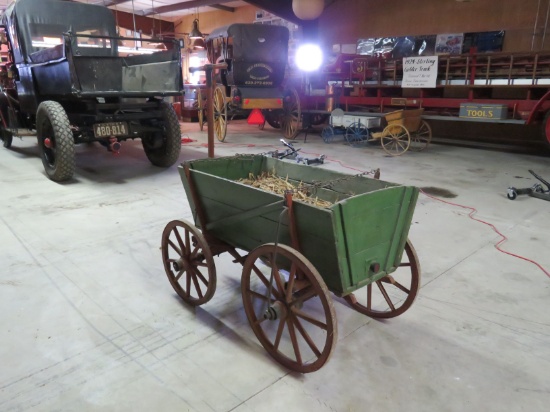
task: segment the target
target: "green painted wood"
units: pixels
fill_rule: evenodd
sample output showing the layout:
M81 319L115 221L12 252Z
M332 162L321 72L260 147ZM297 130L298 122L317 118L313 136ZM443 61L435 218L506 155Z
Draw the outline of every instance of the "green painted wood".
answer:
M351 176L329 170L291 163L256 155L225 158L196 160L187 163L202 206L205 212L209 233L237 248L249 251L262 244L277 241L276 236L279 231L278 242L290 245L290 238L287 215L281 220L283 197L234 181L240 179L266 172L273 172L292 181L308 184L331 181L330 186L316 189L316 195L321 199L333 201L339 199L338 203L327 209L295 201L294 206L301 251L319 271L331 291L341 295L346 294L394 270L402 255L419 189L359 176ZM179 170L192 210L196 208L190 196L190 188L184 173ZM371 263L380 263L380 270L375 274L371 269ZM280 201L281 208L269 206ZM215 222L223 222L223 225L208 225ZM195 224L199 223L194 210Z

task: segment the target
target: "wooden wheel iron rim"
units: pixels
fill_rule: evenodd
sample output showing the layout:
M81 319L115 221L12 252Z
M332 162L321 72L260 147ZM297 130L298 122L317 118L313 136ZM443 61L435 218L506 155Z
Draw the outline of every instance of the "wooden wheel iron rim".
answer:
M295 88L291 87L285 91L283 98L283 114L281 124L284 137L288 139L292 139L296 137L300 130L301 114L301 107L299 94Z
M224 86L219 85L215 87L213 94L213 105L214 123L213 125L215 134L217 138L222 143L225 139L227 131L227 108L225 90Z
M421 120L419 127L416 131L411 133L411 141L410 145L409 150L419 152L427 148L431 142L432 136L432 130L428 122Z
M411 307L417 295L420 285L421 271L419 261L415 250L411 242L407 240L404 251L404 259L394 273L386 276L381 279L363 287L358 291L343 297L351 307L361 313L373 318L392 318L402 314ZM384 310L380 310L371 306L375 297L382 297L383 306ZM403 278L408 281L410 275L410 284L403 282ZM403 271L397 276L397 270ZM366 293L366 304L363 298ZM375 293L379 296L374 297ZM362 293L361 298L358 297Z
M173 220L166 225L162 235L161 250L164 267L170 283L178 295L188 304L192 306L198 306L207 302L213 297L216 287L216 270L211 250L208 243L203 235L196 226L185 220Z
M398 156L403 154L409 149L411 141L411 137L409 132L405 126L398 124L389 124L384 130L381 138L381 142L383 150L387 153L392 156Z
M297 250L285 245L265 244L250 252L244 263L241 285L244 309L252 329L261 344L274 359L286 368L301 373L313 372L321 368L330 358L337 340L337 327L335 311L328 289L315 267ZM289 263L288 271L279 268L280 260ZM261 272L260 267L267 268L267 274ZM263 295L263 289L267 289L267 293ZM323 312L320 319L318 311ZM258 292L258 288L262 288L262 293Z

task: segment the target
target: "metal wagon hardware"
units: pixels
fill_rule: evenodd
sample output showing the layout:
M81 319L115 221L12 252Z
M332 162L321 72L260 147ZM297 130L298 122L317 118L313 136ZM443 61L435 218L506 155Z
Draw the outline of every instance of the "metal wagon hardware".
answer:
M217 84L213 94L214 128L217 139L223 142L226 136L228 119L236 115L249 113L253 110L260 110L268 123L275 128L281 128L285 137L292 138L299 132L298 127L301 116L299 94L294 88L282 88L288 59L288 50L289 32L286 27L254 24L233 24L214 30L206 39L207 56L211 63L226 63L228 68L219 70L216 80ZM197 97L199 122L201 131L206 117L204 113L206 107L205 97L200 89Z
M213 256L226 252L243 265L241 290L245 312L251 326L260 343L274 359L289 369L303 373L316 371L328 361L337 340L337 325L334 307L329 291L345 299L354 310L375 318L390 318L402 314L411 306L419 289L420 265L408 234L418 194L418 188L390 183L360 175L353 176L291 163L259 155L248 155L225 158L197 160L184 163L179 169L196 225L184 220L173 220L166 225L162 235L162 255L165 271L172 286L184 301L194 306L206 303L213 297L216 286L216 269ZM258 177L265 173L273 173L302 188L288 191L281 195L250 186L238 181L252 175ZM307 190L312 196L333 203L328 207L321 207L297 200L298 190Z

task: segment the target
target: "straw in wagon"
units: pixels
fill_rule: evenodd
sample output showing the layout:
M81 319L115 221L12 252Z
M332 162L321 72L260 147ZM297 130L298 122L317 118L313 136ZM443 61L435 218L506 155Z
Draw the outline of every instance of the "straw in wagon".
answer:
M241 183L266 191L281 195L288 191L292 191L295 199L318 207L329 208L334 203L310 196L309 187L300 182L296 185L288 179L288 175L285 179L273 173L264 172L256 176L254 174L250 173L248 178L237 180Z

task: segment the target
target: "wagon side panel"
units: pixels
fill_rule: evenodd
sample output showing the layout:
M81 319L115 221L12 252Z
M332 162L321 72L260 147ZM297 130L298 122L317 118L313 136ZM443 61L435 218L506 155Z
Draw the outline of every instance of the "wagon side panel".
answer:
M400 262L410 226L419 190L413 187L400 186L382 190L351 198L340 203L338 216L341 233L338 237L340 265L348 289L343 292L348 293L364 285L372 282L394 271Z

